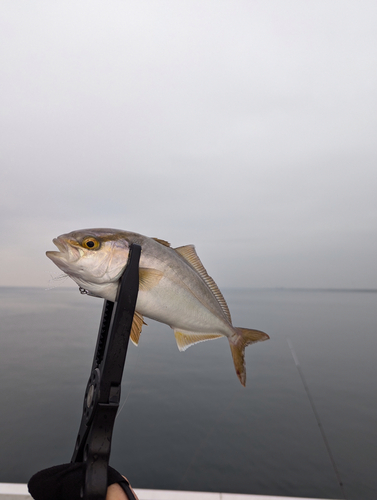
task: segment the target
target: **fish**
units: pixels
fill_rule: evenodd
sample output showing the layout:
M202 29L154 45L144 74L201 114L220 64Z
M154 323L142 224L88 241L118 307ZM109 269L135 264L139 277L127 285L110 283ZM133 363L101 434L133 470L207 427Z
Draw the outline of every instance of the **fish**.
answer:
M138 345L145 317L166 324L173 329L178 349L183 352L192 345L208 340L224 337L228 339L236 373L242 385L246 386L245 347L252 344L269 339L268 335L261 331L233 326L228 306L217 285L207 272L197 254L193 244L174 248L166 240L144 236L137 233L115 229L95 228L73 231L59 236L52 241L59 251L47 251L46 255L65 273L77 283L89 295L115 301L120 278L126 266L131 244L141 245L141 252L139 266L139 288L130 338L134 344Z

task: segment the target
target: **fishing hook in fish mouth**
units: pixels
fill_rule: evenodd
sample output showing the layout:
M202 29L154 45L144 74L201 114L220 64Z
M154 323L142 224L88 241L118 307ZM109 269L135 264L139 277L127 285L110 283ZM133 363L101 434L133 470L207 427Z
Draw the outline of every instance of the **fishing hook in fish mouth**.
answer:
M79 287L79 292L82 294L89 294L89 291L80 286Z

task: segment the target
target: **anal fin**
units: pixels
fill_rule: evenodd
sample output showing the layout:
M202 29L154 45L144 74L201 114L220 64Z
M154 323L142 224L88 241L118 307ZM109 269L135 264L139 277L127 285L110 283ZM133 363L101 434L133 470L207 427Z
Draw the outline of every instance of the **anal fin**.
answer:
M207 334L203 333L203 334L195 332L190 332L174 329L174 333L179 351L184 351L190 346L195 344L213 339L219 338L224 336L221 334Z

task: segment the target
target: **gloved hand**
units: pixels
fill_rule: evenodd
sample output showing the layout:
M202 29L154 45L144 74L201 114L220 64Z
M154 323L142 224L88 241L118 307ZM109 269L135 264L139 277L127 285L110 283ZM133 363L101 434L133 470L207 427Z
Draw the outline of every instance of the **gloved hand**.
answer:
M28 483L28 488L30 493L34 500L83 500L80 496L82 485L84 464L80 463L70 463L56 466L40 471L31 477ZM112 467L108 466L108 487L106 500L139 500L131 488L126 478L125 478Z

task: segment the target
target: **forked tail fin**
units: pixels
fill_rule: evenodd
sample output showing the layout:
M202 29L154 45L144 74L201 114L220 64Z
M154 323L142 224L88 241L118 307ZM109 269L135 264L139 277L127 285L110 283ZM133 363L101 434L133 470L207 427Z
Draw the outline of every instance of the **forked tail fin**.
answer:
M249 345L257 342L266 340L270 338L267 334L261 331L243 328L235 328L235 334L233 337L229 338L229 342L232 354L234 364L237 375L242 385L245 386L246 384L246 371L244 355L245 353L245 347Z

